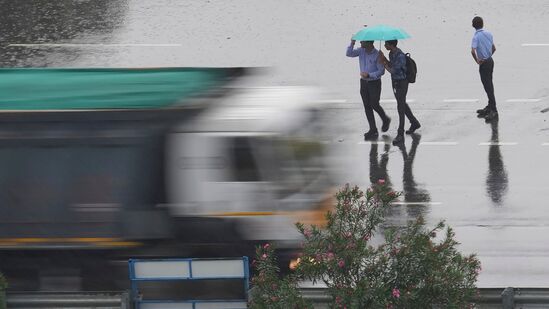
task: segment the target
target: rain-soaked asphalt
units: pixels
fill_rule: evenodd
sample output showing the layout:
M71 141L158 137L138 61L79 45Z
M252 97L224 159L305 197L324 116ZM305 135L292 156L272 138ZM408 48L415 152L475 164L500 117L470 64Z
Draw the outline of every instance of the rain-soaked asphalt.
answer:
M549 75L549 40L546 29L549 7L544 0L516 1L395 1L274 1L86 0L32 0L22 1L0 0L0 66L71 67L230 66L273 66L257 83L272 85L317 85L326 91L329 102L326 122L329 126L324 139L338 183L354 183L364 187L382 177L396 190L403 192L401 204L395 206L391 220L398 222L423 214L431 225L443 218L454 228L465 252L476 252L484 265L478 286L549 287L549 159ZM376 144L360 140L367 126L358 93L358 60L345 58L345 48L351 35L363 25L380 23L398 25L406 29L413 38L398 44L406 51L410 51L418 64L418 82L410 87L408 96L412 109L423 125L416 136L407 136L404 148L392 146L390 141L395 132L397 116L387 75L384 79L382 104L393 119L388 135L382 135ZM500 114L499 121L488 124L476 117L475 110L487 104L476 68L470 56L471 18L476 14L484 16L486 28L494 34L496 47L494 81Z

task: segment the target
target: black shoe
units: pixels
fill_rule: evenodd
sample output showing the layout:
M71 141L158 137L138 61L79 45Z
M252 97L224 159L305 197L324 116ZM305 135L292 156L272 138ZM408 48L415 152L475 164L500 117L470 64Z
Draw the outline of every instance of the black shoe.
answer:
M409 129L404 132L407 134L412 134L418 129L422 126L421 125L419 122L418 122L411 124L411 125Z
M364 139L365 141L372 140L377 140L379 135L377 131L369 131L364 134Z
M399 134L393 139L392 144L396 146L404 143L404 135L400 134Z
M492 110L488 112L485 117L484 116L486 122L489 122L493 120L498 119L499 115L498 117L498 112L496 111L492 111Z
M391 118L387 117L385 117L387 118L383 120L383 122L381 130L383 132L387 132L389 128L391 120Z
M482 109L480 109L476 111L479 117L484 117L490 110L489 106L487 106Z

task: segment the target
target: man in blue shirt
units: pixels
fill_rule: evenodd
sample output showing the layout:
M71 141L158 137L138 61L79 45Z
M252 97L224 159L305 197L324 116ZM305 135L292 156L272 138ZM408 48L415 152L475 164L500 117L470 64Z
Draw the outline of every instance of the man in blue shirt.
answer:
M484 117L486 121L490 121L498 117L494 92L493 79L493 73L494 63L492 56L496 49L493 43L493 37L491 33L483 29L483 19L479 16L475 16L472 21L472 25L476 30L472 40L471 53L475 61L479 66L479 71L482 83L488 97L488 104L485 108L477 110L478 116L480 117Z
M406 130L406 134L412 134L421 127L420 123L415 117L406 101L406 97L409 83L406 76L407 71L406 64L406 55L397 47L398 41L396 40L385 41L385 48L390 51L388 60L381 51L379 61L384 64L386 70L391 73L392 85L394 94L397 101L397 106L399 117L399 126L397 131L397 135L393 140L393 145L401 145L404 141L404 128L405 118L407 117L411 124L409 130Z
M378 52L375 48L372 41L361 41L361 47L354 49L355 40L351 40L351 44L347 48L346 56L351 57L359 57L360 75L360 92L369 126L369 131L364 134L364 140L374 140L378 138L378 134L373 111L377 112L383 121L381 131L385 132L389 129L390 119L380 105L381 83L381 77L385 71L383 65L378 62Z

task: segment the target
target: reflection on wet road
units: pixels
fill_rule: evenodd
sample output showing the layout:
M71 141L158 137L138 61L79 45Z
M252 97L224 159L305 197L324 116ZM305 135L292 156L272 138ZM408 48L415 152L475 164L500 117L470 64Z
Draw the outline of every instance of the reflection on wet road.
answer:
M385 179L392 189L403 193L390 213L389 220L394 224L401 224L422 214L432 224L441 219L446 220L455 230L465 252L477 252L484 264L479 286L500 286L502 278L517 286L542 286L549 283L547 277L549 270L540 263L549 253L548 243L543 237L549 230L549 215L546 211L546 202L549 198L549 176L545 171L549 169L549 163L546 159L549 149L544 145L546 138L540 129L544 124L544 115L532 111L530 106L505 106L501 108L499 121L488 123L475 117L473 105L469 111L453 109L437 110L430 104L419 102L417 111L426 124L414 135L407 135L405 144L399 147L391 145L392 134L382 135L377 142L361 142L361 133L366 123L359 104L354 108L339 108L334 104L334 110L327 117L332 119L332 135L327 137L334 166L339 166L334 173L341 183L356 183L363 187L379 179ZM387 105L388 115L395 114L395 110ZM521 265L515 268L507 266L518 261ZM365 163L361 158L369 158Z
M416 133L411 135L412 141L409 152L406 151L406 145L404 144L399 145L399 148L402 154L402 157L404 164L402 182L403 180L403 199L405 203L410 203L407 208L407 212L410 217L416 217L422 214L427 205L423 204L431 201L430 195L423 187L416 183L413 172L413 164L421 137L422 136Z
M489 168L486 179L486 190L492 201L496 205L502 205L505 195L508 190L508 176L502 157L499 144L499 134L498 129L499 123L499 119L495 119L490 123L491 129L491 138L490 140L492 144L489 146L488 163Z

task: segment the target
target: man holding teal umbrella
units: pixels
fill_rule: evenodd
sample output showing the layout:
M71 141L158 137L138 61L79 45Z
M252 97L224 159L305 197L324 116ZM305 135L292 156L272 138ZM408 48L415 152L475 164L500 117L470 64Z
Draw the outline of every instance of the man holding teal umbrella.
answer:
M364 140L376 140L378 137L378 132L373 111L377 112L383 121L381 129L383 133L389 129L390 119L380 105L381 83L381 77L385 71L384 67L378 60L379 51L374 46L372 41L361 40L361 48L354 48L355 41L353 38L347 49L346 57L359 57L360 75L360 92L369 126L369 131L364 134Z
M404 142L404 124L406 116L411 124L410 128L405 133L412 134L421 126L419 122L414 116L410 108L406 102L406 98L408 87L406 60L406 55L400 49L396 47L398 40L410 38L410 35L402 29L379 24L378 26L370 27L363 29L353 36L353 39L362 40L376 40L385 41L385 48L390 51L389 57L390 61L386 59L382 51L379 52L379 62L383 64L386 70L391 73L392 84L395 97L397 101L397 106L399 117L399 125L396 136L392 142L396 145Z

